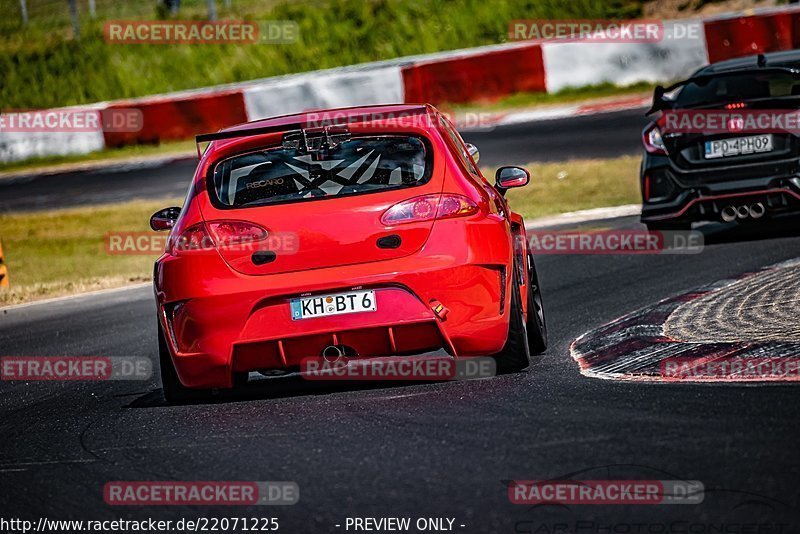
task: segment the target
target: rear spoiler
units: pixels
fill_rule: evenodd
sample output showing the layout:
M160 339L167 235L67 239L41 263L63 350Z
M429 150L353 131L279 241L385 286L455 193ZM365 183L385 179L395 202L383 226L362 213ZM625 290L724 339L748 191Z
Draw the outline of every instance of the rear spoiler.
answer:
M796 76L800 76L800 70L786 67L763 67L757 66L714 73L700 74L666 87L659 85L655 87L652 107L644 114L648 116L654 113L668 108L668 102L663 99L664 95L682 86L692 83L696 83L700 85L712 79L716 78L746 74L782 73Z
M278 132L284 132L314 130L326 130L331 127L345 127L349 124L387 120L398 120L402 118L428 114L429 110L428 106L420 106L393 113L386 113L374 112L355 115L345 115L335 116L342 112L332 111L319 111L320 120L309 120L286 124L224 131L199 135L195 137L198 157L202 157L200 143L209 143L213 141L237 138L251 137Z

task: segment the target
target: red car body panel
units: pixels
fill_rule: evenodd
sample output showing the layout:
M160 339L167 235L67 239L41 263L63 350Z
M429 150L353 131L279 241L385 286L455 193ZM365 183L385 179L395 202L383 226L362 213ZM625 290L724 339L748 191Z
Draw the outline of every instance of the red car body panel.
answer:
M259 207L227 208L214 204L205 182L210 170L221 158L280 143L281 132L212 142L201 158L184 208L171 234L177 235L197 222L224 219L252 221L276 234L294 236L294 249L277 255L275 261L257 266L250 259L250 252L237 250L189 251L165 253L155 263L154 284L160 321L178 377L184 386L196 388L231 388L234 373L271 369L296 369L304 357L316 357L331 343L353 347L361 357L419 353L442 348L454 357L483 356L501 351L508 333L512 270L526 255L522 217L509 212L504 199L481 177L475 177L465 168L451 139L441 130L439 112L427 105L417 121L377 120L361 122L353 118L370 112L387 116L418 111L420 106L403 105L336 110L337 115L349 117L351 134L412 134L426 139L433 153L431 179L425 184L406 188ZM465 195L481 208L472 215L385 227L380 216L394 204L413 197L440 192ZM292 320L289 300L302 296L334 293L356 289L375 289L377 311ZM232 129L304 124L310 115L296 115L241 125ZM376 240L388 234L400 235L403 244L393 249L376 248ZM442 303L449 312L442 318L433 312L434 303ZM527 269L520 269L526 286Z

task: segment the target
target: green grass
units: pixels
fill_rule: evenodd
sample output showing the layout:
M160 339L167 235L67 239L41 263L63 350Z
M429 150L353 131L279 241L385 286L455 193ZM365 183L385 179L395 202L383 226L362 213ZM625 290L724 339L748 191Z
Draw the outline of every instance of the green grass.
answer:
M10 289L0 290L0 305L4 305L104 288L121 286L150 280L152 264L157 255L109 255L104 248L104 236L107 232L146 231L150 215L160 208L181 203L176 198L158 201L137 201L85 208L75 208L49 211L0 215L0 235L9 272ZM639 160L633 156L605 160L583 160L543 164L531 163L528 167L534 175L531 184L524 188L509 191L508 196L514 209L530 219L575 210L639 202L638 171ZM495 169L484 169L484 174L491 179Z
M527 167L532 173L531 183L526 187L508 191L507 196L513 209L521 213L528 219L591 208L641 203L639 187L639 171L640 157L626 156L619 158L596 160L579 160L551 163L532 163ZM494 170L483 169L484 175L492 178Z
M113 19L154 19L156 3L99 1L97 21L82 15L81 39L73 38L66 9L52 9L58 13L31 12L29 26L21 27L17 1L1 0L5 15L0 22L0 101L4 109L43 108L147 95L404 56L505 42L509 21L516 19L632 18L642 14L640 0L489 0L328 0L319 2L232 0L233 9L227 12L219 1L220 18L254 20L290 20L298 22L300 35L298 43L277 45L216 45L212 44L156 45L107 44L102 35L103 21ZM204 19L204 0L184 0L180 19ZM147 4L151 9L123 7L129 4Z
M125 285L149 280L153 262L158 255L110 255L105 252L104 235L111 231L147 231L150 215L158 209L170 205L180 204L180 200L170 199L158 201L138 201L95 207L0 215L0 233L10 285L8 289L0 289L0 306L44 298Z

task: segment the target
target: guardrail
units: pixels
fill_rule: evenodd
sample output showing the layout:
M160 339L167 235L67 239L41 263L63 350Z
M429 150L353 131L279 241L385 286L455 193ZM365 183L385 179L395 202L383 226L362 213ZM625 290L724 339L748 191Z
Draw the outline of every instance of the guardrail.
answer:
M658 82L685 76L709 62L745 55L797 48L800 43L800 5L733 13L709 18L665 22L664 26L695 23L702 25L704 35L655 43L591 43L527 41L404 58L135 99L84 106L93 109L139 109L142 113L142 129L135 132L106 131L100 132L0 132L0 162L16 161L38 156L87 153L103 148L187 139L231 125L277 115L315 109L404 102L465 102L483 99L495 99L518 92L555 92L569 86L577 87L602 83L630 84L641 81Z

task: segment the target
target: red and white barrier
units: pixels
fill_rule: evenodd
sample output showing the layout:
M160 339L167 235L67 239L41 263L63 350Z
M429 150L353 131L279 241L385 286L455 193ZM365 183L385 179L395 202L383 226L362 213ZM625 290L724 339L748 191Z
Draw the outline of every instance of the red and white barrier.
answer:
M258 80L251 82L89 106L90 110L135 108L142 112L142 127L139 131L47 132L0 132L0 162L16 161L39 156L86 153L108 147L186 139L238 123L313 109L402 102L454 103L496 99L519 92L556 92L565 88L610 83L626 85L642 81L657 82L681 78L707 63L750 54L800 48L800 7L790 6L730 14L704 19L690 19L665 23L665 35L672 35L675 27L703 27L695 33L658 42L625 43L521 42L404 58L349 67Z
M20 161L32 158L55 156L63 156L89 153L101 150L106 147L102 130L92 132L0 132L0 162L7 162Z
M414 63L403 68L403 85L406 102L466 102L487 99L495 99L500 95L506 95L520 92L545 92L545 72L540 45L534 44L523 44L489 51L480 51L467 55L439 58Z
M251 84L242 89L248 121L305 111L311 109L324 109L365 105L389 104L403 101L403 88L400 67L395 65L358 69L340 69L283 77Z
M187 139L203 131L213 131L248 120L242 91L238 89L194 93L180 96L170 95L125 101L116 101L109 104L107 109L139 109L142 113L141 129L137 131L105 132L106 147L115 147L136 144L156 144L160 142Z
M732 14L705 20L705 30L709 62L715 62L730 58L753 54L800 48L800 7L791 7L783 9L764 9L745 14Z
M640 82L658 82L677 79L685 76L708 63L702 21L696 19L677 22L666 22L664 26L665 34L674 35L681 27L695 30L683 37L650 43L569 43L550 42L541 44L545 67L547 91L551 93L570 87L580 87L608 83L624 86Z
M72 114L81 115L84 119L80 128L73 128L69 131L57 131L51 128L37 128L27 124L19 125L13 124L10 116L15 113L5 113L0 116L0 162L18 161L37 157L62 156L88 153L104 149L106 145L100 115L104 105L79 106L59 108L59 115L68 117ZM46 111L37 118L57 119L57 116L47 117ZM31 123L33 117L28 116Z

